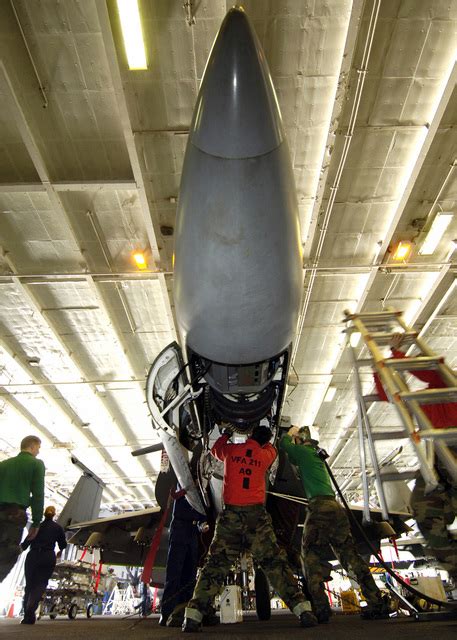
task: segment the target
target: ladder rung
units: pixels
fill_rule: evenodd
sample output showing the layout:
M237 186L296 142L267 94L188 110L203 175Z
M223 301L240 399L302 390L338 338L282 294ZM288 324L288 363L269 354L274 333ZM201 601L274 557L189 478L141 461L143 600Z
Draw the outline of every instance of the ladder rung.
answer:
M370 395L365 395L363 396L363 400L365 404L370 404L374 402L379 402L380 400L379 396L376 394L368 394Z
M408 401L417 401L423 404L446 403L457 402L457 387L445 387L447 388L429 389L425 389L417 391L407 392L400 392L399 397L404 400Z
M369 334L369 338L373 340L380 346L385 346L390 344L392 338L395 334L391 332L386 332L383 331L379 332L373 332ZM418 335L417 331L409 331L401 334L403 338L402 345L410 345L414 343Z
M440 356L433 357L425 356L418 356L420 357L402 358L396 358L386 359L382 362L390 368L401 370L426 370L435 369L444 362Z
M456 428L440 429L434 429L422 430L418 431L418 435L419 435L421 439L431 439L449 442L453 442L457 441L457 426Z
M391 431L372 431L372 437L375 441L395 439L407 439L409 436L405 431L401 430L393 430Z
M382 482L392 481L409 480L416 478L417 474L417 471L407 471L403 472L396 472L380 473L380 478Z
M396 319L402 315L402 313L398 311L384 311L380 312L367 312L356 314L351 314L345 311L346 316L345 320L361 320L365 324L369 324L372 322L384 322Z
M365 367L372 367L373 365L373 359L371 358L363 358L355 361L355 363L358 368Z

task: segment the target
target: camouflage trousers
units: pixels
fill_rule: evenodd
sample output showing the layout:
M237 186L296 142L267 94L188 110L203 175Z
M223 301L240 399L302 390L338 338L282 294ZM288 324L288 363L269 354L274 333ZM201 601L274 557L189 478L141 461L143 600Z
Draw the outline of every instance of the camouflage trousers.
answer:
M329 603L324 588L324 566L328 557L329 545L342 566L351 576L355 577L369 606L376 607L382 605L381 593L374 580L367 564L358 553L350 531L349 521L345 511L332 496L321 496L310 500L308 513L305 522L302 543L302 556L303 570L313 602L314 613L329 613Z
M428 494L424 494L425 484L423 478L419 477L416 481L411 498L411 506L418 526L427 543L428 548L445 570L447 570L454 581L457 581L457 540L453 539L447 527L452 524L457 513L457 487L446 484L443 491L434 491Z
M214 597L222 591L225 577L242 552L246 551L251 553L256 564L260 564L268 577L273 588L291 610L298 616L305 611L311 611L311 605L305 598L292 571L287 562L285 551L278 546L272 525L271 518L263 505L243 506L233 506L227 505L218 518L214 537L205 563L197 582L192 598L186 607L186 616L200 622L203 616L211 612L211 607Z
M22 550L20 546L24 528L27 522L27 518L25 510L18 505L8 505L4 504L0 509L0 583L4 580L14 566Z

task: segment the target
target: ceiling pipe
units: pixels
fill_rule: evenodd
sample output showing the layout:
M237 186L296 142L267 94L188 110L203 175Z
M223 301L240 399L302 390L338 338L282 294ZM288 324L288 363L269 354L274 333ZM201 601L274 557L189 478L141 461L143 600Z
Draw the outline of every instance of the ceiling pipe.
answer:
M342 153L334 180L333 184L330 188L330 196L328 201L318 239L318 243L315 256L311 270L310 280L306 289L305 297L300 315L298 330L297 335L300 336L303 330L304 323L310 301L315 279L317 274L317 266L322 250L328 228L329 221L338 189L342 173L344 168L351 143L361 99L364 82L368 68L368 64L380 7L380 0L374 0L363 54L361 67L357 70L358 76L355 94L350 118L346 134ZM293 348L291 361L294 362L298 349L300 340L297 339Z
M89 209L86 213L92 226L94 232L96 236L107 266L112 272L112 267L110 257L109 257L107 248L95 221L92 213ZM131 333L135 334L137 329L131 312L127 302L118 282L115 282L115 286L127 319Z
M55 272L49 273L28 273L16 274L6 273L0 274L0 282L10 283L13 277L19 280L35 280L27 283L35 285L60 282L77 281L84 280L89 276L98 282L111 283L122 281L137 281L155 279L160 275L174 276L174 271L151 270L144 271L134 271L95 273L87 271L64 273ZM355 266L327 266L313 267L317 274L328 276L338 276L343 272L355 275L359 274L370 273L373 268L378 271L391 273L405 271L417 271L422 273L426 271L438 271L443 267L450 266L450 271L457 271L457 265L447 262L421 263L388 264L374 265L370 264Z
M31 63L38 83L38 87L41 94L43 98L43 108L48 108L48 102L46 93L45 88L41 81L37 68L34 61L28 44L21 24L16 9L14 5L13 0L10 0L10 4L16 20L19 29L25 46Z

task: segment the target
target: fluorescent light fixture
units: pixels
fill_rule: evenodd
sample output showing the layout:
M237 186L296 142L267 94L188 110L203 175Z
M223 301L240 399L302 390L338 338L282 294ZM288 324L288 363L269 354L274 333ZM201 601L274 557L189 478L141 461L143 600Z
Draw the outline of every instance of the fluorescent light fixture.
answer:
M392 256L393 260L400 261L404 261L409 255L411 251L412 247L412 243L408 241L402 241L398 243L398 244Z
M143 252L136 252L133 254L133 258L137 267L141 270L143 270L147 268L147 264L145 256Z
M357 347L360 341L361 337L361 333L359 332L352 332L350 336L350 344L353 348Z
M327 392L324 398L324 402L331 402L333 399L335 395L337 390L336 387L330 386L329 386L327 390Z
M419 251L419 255L430 255L434 253L438 244L450 223L453 217L453 212L439 212L435 217L424 241Z
M138 0L117 0L118 9L128 64L130 70L143 70L147 69L147 65L145 48L140 17L138 4Z

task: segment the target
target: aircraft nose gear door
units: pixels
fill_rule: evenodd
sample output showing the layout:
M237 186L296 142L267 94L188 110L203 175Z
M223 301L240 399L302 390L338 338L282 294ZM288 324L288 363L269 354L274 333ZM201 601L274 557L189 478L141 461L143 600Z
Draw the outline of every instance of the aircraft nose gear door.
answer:
M179 442L180 411L181 407L186 406L191 417L193 427L197 432L199 428L193 403L196 397L200 394L201 390L195 393L187 378L181 350L178 344L174 342L166 347L159 355L151 366L147 376L146 389L146 396L154 427L158 430L166 452L180 485L186 492L185 496L191 506L202 514L206 513L201 495L193 479L189 464L189 453Z

